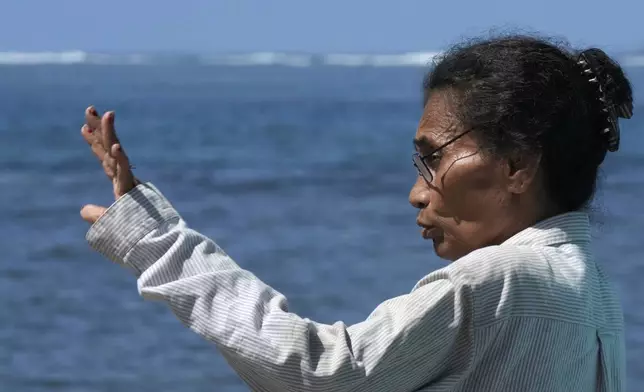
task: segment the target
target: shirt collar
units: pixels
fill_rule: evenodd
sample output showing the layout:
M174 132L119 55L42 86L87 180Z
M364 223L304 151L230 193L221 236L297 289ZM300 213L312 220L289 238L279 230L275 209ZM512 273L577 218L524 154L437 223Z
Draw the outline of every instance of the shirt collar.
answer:
M590 222L588 214L583 212L569 212L552 217L539 222L533 226L519 232L505 241L502 245L520 245L543 246L550 246L567 243L589 243L591 239L591 235Z

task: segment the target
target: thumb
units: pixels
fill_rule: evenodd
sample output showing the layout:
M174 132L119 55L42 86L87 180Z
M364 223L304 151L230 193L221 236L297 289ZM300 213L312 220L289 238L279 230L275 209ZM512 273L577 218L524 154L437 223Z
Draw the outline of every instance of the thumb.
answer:
M91 224L95 223L105 212L107 209L104 207L90 204L83 207L80 212L81 217L86 221Z

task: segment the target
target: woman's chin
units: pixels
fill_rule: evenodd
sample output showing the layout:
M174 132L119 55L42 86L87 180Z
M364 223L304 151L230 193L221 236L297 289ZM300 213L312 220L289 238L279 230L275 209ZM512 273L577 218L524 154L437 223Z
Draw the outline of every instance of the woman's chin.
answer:
M449 240L443 236L432 239L434 250L436 255L442 259L446 260L451 261L457 260L460 256L458 251Z

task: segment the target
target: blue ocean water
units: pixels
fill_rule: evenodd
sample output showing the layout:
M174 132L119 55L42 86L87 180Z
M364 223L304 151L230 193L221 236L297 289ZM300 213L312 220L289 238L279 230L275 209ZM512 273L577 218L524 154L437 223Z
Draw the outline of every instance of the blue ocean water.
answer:
M286 295L294 312L321 322L361 322L382 300L408 292L418 279L445 264L433 255L431 244L421 239L407 195L416 174L411 164L412 140L420 110L422 68L333 67L107 66L70 65L66 66L9 66L0 68L0 251L0 391L247 391L213 346L183 327L164 305L142 301L130 273L93 253L83 238L88 227L77 214L83 203L111 203L111 187L80 136L84 108L92 103L100 110L114 109L121 138L142 179L154 182L171 200L191 226L217 240L237 262ZM623 149L607 158L594 217L597 257L615 281L622 296L627 324L629 391L644 390L644 244L641 233L644 226L644 141L642 107L638 106L633 120L623 122ZM628 72L638 93L644 84L644 68L629 68Z

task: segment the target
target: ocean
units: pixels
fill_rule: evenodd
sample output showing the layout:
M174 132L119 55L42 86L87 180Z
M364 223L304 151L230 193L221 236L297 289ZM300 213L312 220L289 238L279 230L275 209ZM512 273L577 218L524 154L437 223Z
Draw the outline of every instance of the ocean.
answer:
M317 321L355 323L364 319L383 300L409 292L419 278L447 264L433 256L431 243L422 240L415 222L415 210L407 203L408 192L417 174L411 163L412 139L421 110L422 67L339 66L327 65L282 66L235 66L183 64L147 65L9 65L0 67L0 251L0 391L14 392L31 391L246 391L245 387L212 345L185 328L164 305L141 300L133 275L91 251L83 238L89 226L78 215L83 203L111 204L111 186L80 135L84 109L92 103L101 111L115 109L119 135L135 166L137 176L160 187L191 226L216 240L238 263L287 296L292 311ZM606 158L593 216L596 256L614 280L621 294L627 328L629 391L644 391L644 242L642 236L644 225L644 115L638 102L633 120L622 121L622 149ZM626 68L640 99L644 78L644 66Z

